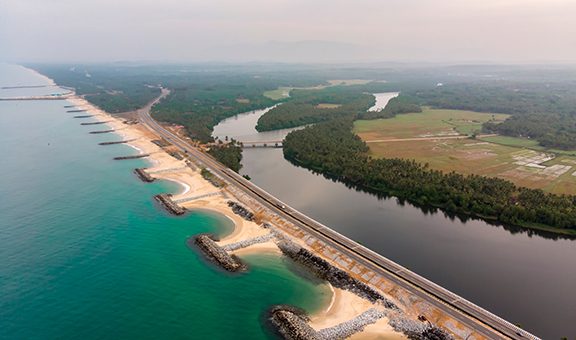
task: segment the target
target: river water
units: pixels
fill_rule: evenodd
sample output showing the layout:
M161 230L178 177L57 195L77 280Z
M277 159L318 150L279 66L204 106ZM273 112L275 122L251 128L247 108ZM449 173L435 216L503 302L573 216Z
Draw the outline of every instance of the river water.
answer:
M462 221L439 212L426 212L409 204L402 204L393 198L380 199L373 195L355 190L285 161L281 149L246 149L244 151L241 173L249 175L256 184L290 205L322 223L500 316L546 339L557 339L563 336L576 337L576 245L575 241L508 227L491 225L479 220ZM253 126L263 111L255 111L227 119L215 128L215 136L225 130L228 136L242 140L270 140L287 135L287 130L277 135L272 132L257 133ZM379 96L389 99L395 96L391 94Z
M246 273L231 275L206 262L198 252L187 245L188 238L204 231L225 236L233 227L224 216L197 211L182 217L171 217L153 202L152 195L163 192L176 192L181 188L170 182L142 183L132 173L133 168L147 166L144 160L112 161L113 157L137 152L126 145L99 146L97 142L118 140L119 136L112 134L91 135L88 131L102 129L78 125L87 120L73 119L62 101L0 101L0 143L2 150L0 173L0 330L0 339L265 339L273 337L262 321L265 311L273 304L293 304L312 312L329 302L331 294L327 286L308 277L284 259L271 255L244 256L251 269ZM0 64L0 86L45 84L46 80L20 67ZM0 96L39 95L54 92L53 88L0 91Z

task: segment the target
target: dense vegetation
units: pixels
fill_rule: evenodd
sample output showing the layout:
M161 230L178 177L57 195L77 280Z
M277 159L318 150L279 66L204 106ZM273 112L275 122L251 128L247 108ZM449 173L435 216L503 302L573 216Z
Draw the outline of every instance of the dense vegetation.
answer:
M86 67L79 67L55 65L34 65L33 67L49 77L55 80L57 84L75 88L77 94L83 96L93 104L110 113L118 113L132 111L141 108L160 95L160 91L159 87L151 84L156 84L145 74L140 74L141 68L131 68L121 72L115 67L94 66Z
M539 141L540 145L550 148L554 148L566 150L572 150L576 149L576 115L557 114L552 113L548 114L529 114L513 116L501 124L485 123L483 127L486 132L491 132L509 136L520 137L528 137Z
M240 113L262 108L274 105L274 101L262 95L264 88L248 84L243 85L237 84L218 84L214 85L204 84L191 84L186 86L173 89L171 94L154 107L152 114L155 119L184 126L190 136L203 142L207 142L212 140L211 134L214 126L224 119Z
M242 165L241 163L242 157L242 149L234 139L230 143L222 144L216 144L210 147L208 153L218 160L218 161L234 171L237 172L241 169Z
M180 65L142 65L118 63L116 64L70 65L28 65L52 78L60 85L74 87L79 95L83 96L92 103L111 113L117 113L135 110L144 106L160 94L159 86L170 89L172 93L153 109L153 116L159 120L184 126L190 137L206 142L211 141L212 128L221 120L239 113L270 106L277 102L262 95L265 91L274 90L280 86L293 87L307 87L325 83L329 79L338 79L347 78L352 71L327 69L323 67L284 65L278 66L273 64L261 65L194 64ZM361 74L368 73L363 71L354 71Z
M159 95L159 86L170 88L171 94L155 107L153 115L157 119L184 126L190 136L202 141L211 141L211 128L221 120L237 113L265 107L277 103L261 95L280 86L303 87L325 84L328 79L363 79L388 80L361 85L327 87L320 90L293 90L288 100L262 117L258 124L259 131L317 123L321 124L288 135L284 146L286 157L295 162L337 178L351 185L386 195L393 195L417 204L439 207L450 213L474 215L519 225L537 224L575 229L574 197L548 195L539 190L519 188L504 180L435 171L409 160L393 159L373 160L366 155L367 146L351 132L351 122L355 119L388 118L400 113L419 111L419 105L487 112L509 113L514 116L500 125L487 123L484 129L512 136L525 136L538 140L542 145L557 148L576 148L576 70L563 68L534 69L505 66L466 66L429 68L375 67L347 67L292 65L224 65L220 64L156 65L109 64L105 65L30 65L59 83L73 88L91 102L110 112L124 112L140 108ZM241 150L237 145L216 145L209 152L236 172L240 168ZM401 91L401 95L380 112L366 112L375 100L369 93Z
M512 114L513 118L501 125L487 124L485 130L511 136L527 136L539 141L544 146L565 149L576 149L576 80L576 69L563 66L554 67L474 66L428 67L409 67L402 65L346 67L298 65L252 64L239 65L209 64L165 65L117 63L113 64L71 65L28 65L51 77L59 84L76 88L77 93L108 112L117 113L131 111L142 107L159 95L159 85L171 89L171 95L154 108L154 118L183 126L191 137L204 141L211 141L211 130L218 121L240 112L269 106L276 102L263 96L263 92L282 87L304 87L325 84L331 79L361 79L384 80L388 82L375 81L364 85L336 86L317 91L293 90L286 104L278 107L262 117L257 129L267 130L319 122L334 118L364 114L361 119L386 118L398 113L417 110L417 105L428 105L432 107ZM401 91L402 95L381 112L365 112L369 96L363 93ZM316 104L341 104L339 108L320 108Z
M576 197L547 194L540 190L521 188L506 180L472 175L466 176L454 173L445 173L433 170L412 160L396 159L372 159L367 154L367 145L351 132L352 119L339 119L309 127L289 134L284 142L284 155L290 161L337 179L355 187L365 189L383 195L392 195L418 205L438 207L449 213L476 216L514 225L531 226L545 226L568 229L576 231Z
M469 83L440 86L435 88L421 91L414 91L413 95L419 99L421 104L441 108L470 110L480 112L492 112L512 114L512 118L500 125L487 122L484 126L485 131L518 137L529 137L538 140L542 146L563 149L576 149L576 90L573 85L564 83L558 84L524 83L494 81L489 83Z
M365 85L337 86L320 89L308 89L292 90L290 100L282 105L280 105L269 111L260 118L256 127L257 131L266 131L294 127L326 121L334 118L345 117L355 117L361 115L366 114L367 110L375 104L375 98L368 91L378 91L383 86L387 86L380 83L373 83Z

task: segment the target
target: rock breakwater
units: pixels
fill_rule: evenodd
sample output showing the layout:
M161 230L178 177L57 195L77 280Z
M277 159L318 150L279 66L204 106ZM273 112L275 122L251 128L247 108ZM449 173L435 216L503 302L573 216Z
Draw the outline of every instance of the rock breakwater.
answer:
M195 237L195 243L198 247L206 256L208 258L219 265L221 267L228 271L235 272L245 270L246 266L241 262L239 258L235 256L230 254L216 243L208 234L202 234Z

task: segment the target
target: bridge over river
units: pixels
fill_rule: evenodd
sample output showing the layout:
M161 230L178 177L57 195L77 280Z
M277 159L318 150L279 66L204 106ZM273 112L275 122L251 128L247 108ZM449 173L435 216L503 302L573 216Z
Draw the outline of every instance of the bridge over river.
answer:
M240 144L242 148L282 148L283 144L283 140L271 140L269 141L245 141Z

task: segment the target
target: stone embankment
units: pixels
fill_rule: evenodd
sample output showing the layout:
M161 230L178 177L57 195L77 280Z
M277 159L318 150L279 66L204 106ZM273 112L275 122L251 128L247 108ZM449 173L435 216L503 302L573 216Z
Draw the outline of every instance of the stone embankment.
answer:
M320 278L327 281L335 287L348 290L374 303L381 302L387 308L396 310L400 310L396 305L374 289L352 277L346 272L332 265L325 260L315 255L308 250L288 240L283 240L277 244L281 250L286 256L308 268L313 273Z
M244 248L252 245L260 243L264 243L274 239L275 235L272 233L268 233L270 234L263 235L248 239L229 244L222 247L224 250L229 251L233 251L235 250Z
M152 183L155 179L152 177L151 177L149 173L145 171L147 169L143 168L136 168L134 171L134 173L144 182Z
M319 339L334 340L346 339L354 334L362 331L368 325L375 323L380 319L386 316L386 313L375 308L371 308L363 313L348 321L339 324L335 326L323 329L317 332Z
M234 213L241 216L245 219L249 221L254 221L254 214L248 210L248 209L236 202L232 201L228 201L227 203Z
M155 199L160 203L171 213L177 215L181 215L185 213L186 212L185 208L181 207L174 202L173 201L170 194L159 194L154 196Z
M235 272L240 271L245 269L246 267L240 260L237 256L231 255L225 250L221 247L217 245L215 241L211 239L209 235L203 234L195 237L195 243L199 248L209 259L213 261L226 270L231 272Z
M160 139L156 140L152 140L151 142L162 148L167 147L171 145L170 143L163 139Z

